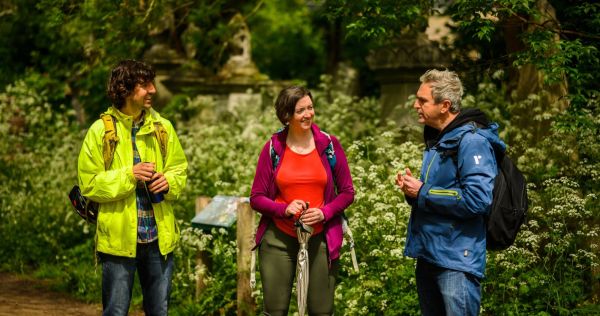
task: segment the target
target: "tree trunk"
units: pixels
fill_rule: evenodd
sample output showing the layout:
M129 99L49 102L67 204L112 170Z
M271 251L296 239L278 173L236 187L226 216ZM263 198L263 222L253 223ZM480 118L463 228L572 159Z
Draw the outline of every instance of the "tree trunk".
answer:
M516 125L529 131L530 138L526 140L531 145L537 144L549 134L554 115L564 111L568 106L567 98L568 86L566 78L557 83L551 84L544 83L544 74L533 65L527 64L509 70L509 90L514 92L514 101L522 101L527 99L530 95L537 94L540 98L531 106L517 110L512 114ZM541 24L550 27L559 27L552 24L556 21L556 11L547 0L538 0L536 4L537 10L542 13L540 20L534 20L536 17L528 17L530 24L522 21L517 17L513 16L504 21L504 37L508 55L513 55L523 50L525 46L520 37L525 32L530 33ZM539 112L531 112L535 106ZM558 34L553 40L559 41ZM542 118L543 114L552 114Z

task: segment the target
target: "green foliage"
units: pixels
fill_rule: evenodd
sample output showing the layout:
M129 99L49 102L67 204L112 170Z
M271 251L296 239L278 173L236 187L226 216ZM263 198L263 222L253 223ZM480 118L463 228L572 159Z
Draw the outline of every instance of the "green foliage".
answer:
M393 122L379 123L380 104L377 100L369 98L357 99L331 89L329 77L323 77L323 82L320 87L325 93L316 93L315 107L317 112L317 121L323 129L338 137L344 146L353 178L356 194L354 203L346 210L355 239L357 255L360 265L360 273L354 272L347 245L342 249L340 278L336 292L336 314L347 315L391 314L418 315L416 292L414 280L413 261L403 256L403 247L410 208L394 184L396 173L408 167L415 172L419 172L422 146L408 142L400 143L405 137L405 130L398 127Z
M260 100L247 94L247 98L234 105L233 111L223 110L224 105L218 106L211 97L198 97L194 99L187 99L183 107L192 112L199 113L196 117L178 124L181 142L189 162L188 181L190 210L193 210L193 196L213 196L218 194L244 196L248 196L259 152L267 140L267 136L274 132L278 127L278 121L270 111L266 113L260 106Z
M67 93L62 93L62 99L54 104L66 104L69 99L75 99L84 104L92 117L96 117L106 106L107 102L104 97L105 83L109 68L120 59L138 57L148 44L148 31L152 25L146 21L146 8L112 1L83 1L55 0L33 1L8 1L10 9L0 23L0 41L2 47L10 47L10 51L4 51L2 68L3 72L15 77L20 74L19 70L33 68L62 83ZM3 86L10 82L2 82Z
M530 185L530 198L532 206L528 215L528 220L515 245L504 252L492 252L489 257L487 274L488 278L483 285L485 295L483 309L486 314L493 315L526 315L538 312L544 312L549 315L576 313L583 303L591 299L585 283L591 272L600 262L598 255L600 225L594 220L598 218L597 196L593 194L581 196L578 184L566 178L559 178L545 181L539 191ZM499 306L498 301L505 302Z
M189 227L189 222L180 221L180 225L183 225L181 245L175 252L177 268L172 281L173 286L171 303L173 307L169 313L176 315L195 315L222 314L234 314L236 309L236 247L235 230L214 229L209 233L203 233L201 230ZM210 258L209 265L205 270L200 271L197 266L196 259L202 251L204 258ZM196 297L196 280L201 274L207 285L203 290L202 294Z
M475 0L459 0L452 3L449 11L454 14L453 19L458 22L459 27L464 33L464 35L476 37L480 40L485 40L489 41L493 38L493 34L496 30L497 26L497 19L507 18L513 15L527 15L532 13L536 0L517 1L509 0L497 1Z
M241 13L253 29L254 58L262 71L277 79L306 79L313 83L317 83L319 74L323 72L325 55L320 32L311 22L311 12L303 1L269 1L193 1L175 0L153 1L104 1L88 0L84 1L64 0L24 1L7 0L0 5L0 58L0 71L4 74L0 81L2 87L23 76L27 69L34 69L62 85L62 89L55 89L58 99L50 98L49 102L58 110L59 105L82 105L89 119L95 119L109 105L105 95L106 79L111 68L120 60L129 58L142 59L146 51L154 44L161 44L160 53L180 57L188 56L184 68L203 75L214 75L227 59L230 53L227 42L236 31L228 22L237 13Z
M408 142L399 145L395 141L397 134L382 127L380 136L370 136L354 141L347 151L356 190L355 202L347 211L357 246L357 253L360 263L360 273L353 272L350 254L344 251L341 259L342 271L336 297L336 308L339 313L351 315L355 314L366 315L374 313L381 314L394 313L408 315L418 315L413 268L415 262L403 256L403 249L410 208L394 185L394 181L397 171L409 167L416 173L419 168L421 147Z
M449 8L453 20L457 22L457 30L462 39L457 48L477 49L486 55L491 41L500 42L511 28L518 28L519 48L511 50L503 49L507 54L501 57L497 56L480 61L483 65L472 65L476 67L484 66L488 74L498 70L513 71L527 65L532 65L540 72L545 84L568 83L569 95L564 97L571 103L566 114L569 120L562 120L563 126L571 124L593 124L586 112L592 112L592 117L597 110L598 86L600 67L600 20L597 13L600 12L600 4L581 1L577 2L558 0L517 1L509 0L487 1L464 1L454 1ZM469 41L469 37L476 37L485 41ZM548 9L545 5L553 6ZM547 87L548 92L553 88Z
M505 251L488 253L487 279L483 282L483 313L489 315L527 315L537 313L548 315L577 314L596 309L590 288L590 279L600 263L598 255L600 224L600 208L596 205L600 178L597 173L600 154L596 133L598 129L578 130L554 127L544 139L538 142L532 142L531 127L553 118L566 119L569 114L545 113L539 101L547 91L531 95L527 99L514 102L505 101L505 87L489 80L480 84L476 93L464 98L464 106L478 106L488 113L490 117L501 124L501 136L507 141L510 156L517 157L518 164L530 183L529 188L530 209L527 220L514 246ZM511 122L522 120L530 122L530 128L525 129ZM598 122L599 115L588 111L586 120ZM495 73L494 78L502 78L502 73Z
M100 297L100 272L94 273L93 229L71 211L66 195L76 178L76 159L84 133L74 122L73 104L83 104L91 118L106 107L103 89L110 65L120 58L137 57L154 42L150 35L153 29L172 30L164 26L164 16L172 14L180 27L193 23L202 31L189 35L199 50L195 60L213 70L224 60L223 41L231 32L226 23L235 12L248 13L250 25L261 32L254 35L258 64L279 76L305 76L315 81L316 72L303 71L307 64L323 67L322 29L313 25L312 8L301 1L269 1L240 5L234 1L111 1L27 0L3 2L0 6L0 54L3 86L10 83L0 94L0 184L0 269L20 272L35 270L38 277L57 279L56 288L97 303ZM483 315L586 315L599 313L592 287L598 281L600 216L597 198L600 187L600 145L597 140L600 123L599 60L600 7L597 3L553 1L561 28L554 23L539 24L543 14L534 1L455 1L451 9L465 48L481 50L486 60L473 71L464 106L480 107L501 126L501 135L530 183L530 214L514 246L505 251L490 253L483 289ZM347 211L355 237L361 273L353 272L346 244L342 250L340 275L336 295L336 314L416 315L418 311L413 260L402 255L410 209L393 183L397 172L407 167L418 174L422 147L420 140L412 142L416 130L381 120L378 100L352 97L334 90L332 77L323 77L318 91L314 91L317 124L340 139L348 156L356 191L356 201ZM175 207L182 231L181 245L176 251L176 270L173 281L172 314L235 314L235 230L214 230L209 234L190 227L197 196L227 195L248 196L259 151L279 125L271 107L273 95L261 90L262 100L247 94L227 106L210 97L175 96L162 112L174 122L189 161L189 184ZM431 8L431 2L385 1L335 1L324 1L321 10L334 21L341 21L349 41L378 43L400 34L405 26L421 29ZM548 83L568 82L568 109L542 107L551 94L549 86L518 100L508 81L508 66L523 67L534 64ZM521 34L525 49L500 61L493 59L498 47L502 48L502 20L524 18L532 28ZM209 269L199 272L195 260L201 250L213 259ZM201 272L209 280L201 296L195 297L195 280ZM139 304L141 297L137 288L133 302ZM255 292L260 307L260 286ZM296 63L282 67L284 59Z
M412 261L402 257L402 249L409 209L393 184L396 171L408 167L418 172L421 147L410 143L398 145L397 141L404 137L403 130L388 122L385 126L378 126L379 103L373 99L357 99L329 89L330 78L325 77L321 88L329 93L315 92L316 120L323 129L334 134L345 145L357 190L356 202L348 211L355 237L360 244L357 249L361 264L361 274L353 272L348 253L342 255L341 281L337 294L337 314L368 314L374 311L398 310L411 314L416 314L416 294L413 283L404 282L413 274ZM234 106L232 111L222 111L211 98L200 97L194 99L176 98L180 104L170 104L168 109L186 109L187 113L196 113L195 117L178 122L178 131L190 163L188 186L182 200L180 213L190 219L196 196L212 196L218 194L248 196L258 155L268 138L279 126L272 107L262 109L250 98ZM186 228L177 255L180 263L184 263L175 277L174 301L178 302L176 312L202 314L233 311L235 307L232 302L235 294L235 257L231 232L213 230L212 235L206 235L195 229ZM194 279L200 272L195 269L195 258L199 250L207 251L212 257L212 268L208 273L210 282L200 298L195 301L193 287ZM391 265L402 267L394 271L385 271ZM369 227L380 227L375 232ZM260 295L260 286L256 293Z
M247 95L239 103L235 103L231 111L223 110L224 104L218 104L211 97L200 97L194 98L178 97L166 107L165 116L181 119L177 125L179 138L186 153L189 165L187 186L176 208L183 227L181 245L176 252L178 263L173 282L173 295L174 313L183 315L230 314L235 314L236 268L235 227L229 230L214 228L209 235L189 226L195 206L194 201L199 196L227 195L245 197L249 196L259 152L267 140L268 136L275 132L279 124L272 109L262 109L256 96ZM207 271L198 271L195 262L199 251L205 252L213 264ZM207 286L199 297L195 298L195 279L201 273L206 274ZM180 109L185 109L186 115L182 115ZM266 93L263 97L270 98Z
M72 294L87 302L98 302L98 294L101 293L101 281L102 273L101 264L97 263L94 257L94 239L90 236L85 236L80 243L71 248L61 252L52 260L40 260L40 265L34 274L36 278L52 280L54 284L52 288L55 290ZM134 289L134 295L136 301L141 295L139 286Z
M91 302L100 298L99 273L93 274L92 230L69 209L65 194L74 179L76 169L73 165L83 134L65 118L51 111L44 90L24 82L44 82L39 75L32 75L25 81L17 82L0 96L2 131L8 139L1 146L3 191L2 195L0 249L3 269L24 270L36 268L38 277L60 279L55 288L71 292ZM599 209L597 205L598 172L598 144L591 135L578 145L590 161L565 162L573 152L550 141L573 136L564 130L555 130L547 140L534 147L520 147L527 152L517 161L530 179L531 213L515 245L506 251L490 253L486 280L483 284L483 314L576 314L595 309L588 287L592 269L598 266ZM354 272L346 245L342 249L341 267L336 294L336 314L353 315L357 314L414 315L419 314L414 276L414 260L402 256L410 208L394 184L396 172L408 167L415 173L419 172L422 145L405 140L410 130L379 120L379 103L372 99L353 98L331 89L329 78L324 76L320 91L315 91L316 120L323 129L339 137L347 153L356 191L355 203L347 210L354 235L361 272ZM223 105L208 97L176 97L163 114L177 121L177 129L190 164L188 186L175 206L182 229L182 241L176 252L176 270L173 281L172 314L235 314L236 271L234 230L216 229L209 234L190 227L196 197L220 194L248 197L258 154L267 139L279 126L271 107L262 108L262 103L271 103L273 95L263 92L263 102L248 94L226 110ZM517 127L510 125L512 107L531 106L526 102L508 103L502 100L503 91L488 81L474 95L465 97L465 104L478 104L503 126L503 137L516 146L525 138ZM195 260L201 250L212 259L206 271L198 271ZM198 298L195 294L195 280L200 273L206 276L207 286ZM12 130L19 113L26 113L26 130ZM133 302L139 304L141 296L136 291ZM32 198L26 192L44 192ZM260 286L255 293L260 307Z
M250 17L248 22L252 33L252 45L253 55L259 69L268 74L273 79L289 79L293 78L304 79L312 85L318 83L319 75L325 71L325 48L322 43L324 35L312 22L313 16L308 6L300 4L305 1L291 1L267 0L254 16Z
M427 26L426 15L432 8L432 1L384 0L354 1L350 0L328 0L324 2L326 15L331 19L342 19L348 37L356 37L361 39L378 43L383 43L387 40L400 35L405 27L412 26L416 29L423 29Z
M0 190L0 240L1 267L7 269L25 271L40 264L42 258L52 261L59 260L59 254L92 236L89 227L71 211L66 195L69 184L75 183L76 171L76 159L82 134L71 124L68 116L52 111L46 95L45 87L31 84L35 82L43 84L47 82L38 74L33 74L25 80L17 82L13 85L7 87L5 93L0 94L0 127L3 139L0 145L0 180L3 184Z

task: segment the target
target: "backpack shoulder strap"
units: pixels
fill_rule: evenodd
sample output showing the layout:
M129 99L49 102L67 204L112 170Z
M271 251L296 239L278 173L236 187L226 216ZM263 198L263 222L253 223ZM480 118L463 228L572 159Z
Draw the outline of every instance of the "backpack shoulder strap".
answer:
M274 171L279 163L280 157L276 152L274 148L272 138L269 142L269 148L271 161L272 165L272 168Z
M168 138L168 134L166 128L159 121L155 121L154 123L155 131L154 131L156 139L158 140L159 145L163 161L163 165L166 161L167 149Z
M116 120L114 116L107 114L101 114L100 118L102 119L105 128L105 132L103 138L103 157L105 168L105 170L108 170L113 161L115 149L119 139L117 135L116 124Z
M334 168L336 164L336 159L335 152L333 144L331 137L327 132L321 131L328 139L329 143L325 151L327 156L332 173L333 175Z
M269 149L272 166L272 169L275 170L280 161L280 157L275 150L273 145L273 141L272 138L270 138L269 143ZM280 133L284 130L284 126L276 131L276 134Z

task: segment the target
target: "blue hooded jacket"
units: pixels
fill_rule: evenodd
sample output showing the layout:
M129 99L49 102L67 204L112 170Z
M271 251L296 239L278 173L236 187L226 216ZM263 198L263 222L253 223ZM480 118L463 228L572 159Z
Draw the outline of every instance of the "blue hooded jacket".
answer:
M423 183L416 199L407 198L408 203L413 206L407 232L405 255L414 258L420 258L440 267L470 273L480 278L484 277L486 257L486 231L484 217L489 211L492 202L494 179L497 173L497 167L494 149L504 152L505 144L498 138L498 126L495 122L491 124L480 110L468 109L463 111L440 133L427 126L425 128L425 139L427 147L424 153L420 179Z

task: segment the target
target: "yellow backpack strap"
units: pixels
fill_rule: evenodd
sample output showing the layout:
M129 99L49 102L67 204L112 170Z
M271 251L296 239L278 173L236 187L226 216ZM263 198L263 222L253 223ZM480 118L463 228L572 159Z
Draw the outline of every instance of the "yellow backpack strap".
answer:
M101 118L104 124L105 129L105 133L103 137L103 157L105 166L105 170L108 170L113 160L116 147L117 143L119 140L116 129L116 122L115 118L111 115L107 114L101 114L100 118Z
M159 145L163 161L163 165L166 164L167 147L168 139L168 135L167 131L163 125L159 122L158 121L154 122L155 131L154 131L156 139L158 140Z

